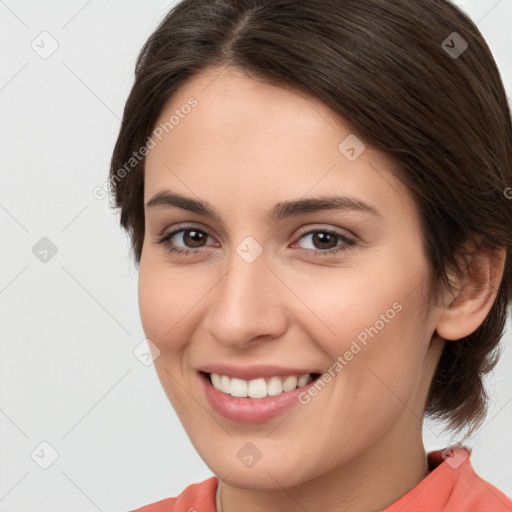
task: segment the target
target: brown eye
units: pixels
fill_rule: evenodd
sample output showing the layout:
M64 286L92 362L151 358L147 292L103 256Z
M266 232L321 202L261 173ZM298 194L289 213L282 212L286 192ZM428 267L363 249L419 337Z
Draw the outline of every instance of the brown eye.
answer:
M189 255L195 253L199 253L203 247L207 247L206 243L208 238L212 238L205 231L192 227L178 227L178 228L166 235L156 242L163 245L167 251L182 255Z
M202 232L194 229L182 230L183 235L182 239L187 248L193 248L202 247L207 238L208 235L206 235Z
M299 240L309 240L310 247L301 247L308 252L312 252L315 256L326 255L345 251L355 246L357 241L351 239L340 233L335 231L324 229L319 229L315 230L311 230L302 234Z
M316 232L312 237L312 241L316 248L321 249L330 249L336 246L337 244L338 235L334 235L330 233L322 232Z

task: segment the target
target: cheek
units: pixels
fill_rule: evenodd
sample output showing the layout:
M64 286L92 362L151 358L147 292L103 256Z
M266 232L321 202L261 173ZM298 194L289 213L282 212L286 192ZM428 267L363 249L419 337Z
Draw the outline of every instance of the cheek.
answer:
M425 289L420 285L428 274L428 266L422 257L420 247L410 243L407 252L398 241L391 241L377 249L350 253L339 267L322 267L312 268L307 272L283 269L286 282L293 283L294 292L308 310L304 315L297 315L303 329L307 330L312 340L318 340L333 360L339 355L350 349L354 340L362 347L379 344L395 351L396 355L406 357L411 343L423 327L420 320ZM386 353L377 355L386 359ZM363 348L357 357L366 352Z
M302 330L308 333L308 338L314 341L327 358L340 401L352 403L348 410L362 406L360 412L364 415L365 403L372 402L377 410L392 410L394 405L401 404L393 392L406 401L421 370L428 343L422 338L423 332L420 317L423 290L419 287L412 294L410 284L414 279L382 272L375 266L355 273L350 269L329 270L333 277L338 271L339 279L317 275L315 282L296 279L296 294L311 308L304 315L298 316ZM417 275L417 267L410 269L409 276ZM401 269L406 271L405 262Z
M162 352L179 351L187 338L186 333L205 293L204 287L209 284L178 270L169 268L165 269L161 264L156 263L152 265L148 261L141 258L138 283L138 300L141 320L146 337L155 343Z
M288 282L294 283L294 292L301 302L300 307L308 310L305 315L297 316L298 319L302 318L302 327L310 331L312 339L325 340L325 344L338 355L342 349L349 350L342 343L351 339L359 339L361 343L369 339L372 333L386 331L391 323L399 321L402 300L405 295L399 281L384 277L376 265L368 265L358 269L347 265L347 267L319 269L306 275L298 272L285 276Z

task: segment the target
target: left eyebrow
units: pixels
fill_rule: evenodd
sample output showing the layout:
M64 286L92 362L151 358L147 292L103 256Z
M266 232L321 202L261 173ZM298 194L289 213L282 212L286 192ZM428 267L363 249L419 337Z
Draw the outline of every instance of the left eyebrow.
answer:
M277 220L296 215L330 209L347 210L359 211L369 213L382 219L382 215L376 207L359 199L349 196L321 196L323 197L311 198L281 202L276 204L269 216Z
M382 215L376 207L359 199L349 196L322 196L320 197L278 202L267 215L272 219L279 220L289 217L302 214L331 209L359 211L369 213L382 219ZM216 212L212 206L207 203L188 197L178 193L171 193L165 190L154 195L145 205L147 209L158 207L176 207L190 211L203 216L209 217L221 222L220 215Z

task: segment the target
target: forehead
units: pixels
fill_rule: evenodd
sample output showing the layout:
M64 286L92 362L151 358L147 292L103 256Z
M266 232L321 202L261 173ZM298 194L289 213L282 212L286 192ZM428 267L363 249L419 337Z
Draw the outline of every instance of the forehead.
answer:
M185 82L166 103L156 124L162 126L173 112L179 113L183 109L188 110L187 103L193 98L198 104L179 121L172 131L179 132L186 124L201 129L197 134L208 130L208 135L212 138L226 140L226 136L234 135L237 141L248 133L261 137L278 133L283 137L282 128L289 130L287 140L293 134L297 137L304 135L310 137L320 130L338 132L338 137L349 131L344 120L318 98L287 84L274 85L260 79L250 78L241 71L229 68L220 70L209 69ZM192 120L183 123L188 117Z
M390 162L384 154L366 145L365 149L357 159L350 161L339 147L345 149L345 140L358 143L347 122L319 99L290 86L274 85L250 78L241 72L230 69L212 70L190 78L166 103L155 125L155 129L161 128L161 141L154 138L156 145L146 157L145 188L145 202L163 187L203 196L209 191L225 191L225 198L234 197L245 191L253 198L272 193L285 199L305 196L309 189L313 194L337 191L366 197L368 201L386 206L386 202L407 210L414 206L405 186L389 172Z

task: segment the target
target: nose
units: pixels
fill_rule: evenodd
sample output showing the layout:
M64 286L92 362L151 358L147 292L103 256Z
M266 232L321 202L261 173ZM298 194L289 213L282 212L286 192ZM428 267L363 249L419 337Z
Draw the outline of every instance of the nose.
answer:
M265 251L254 261L250 262L246 260L233 250L224 275L209 295L208 310L203 321L208 334L222 344L241 349L252 346L257 339L261 341L279 337L286 331L288 323L285 304L285 287L276 275L275 270L271 269Z

